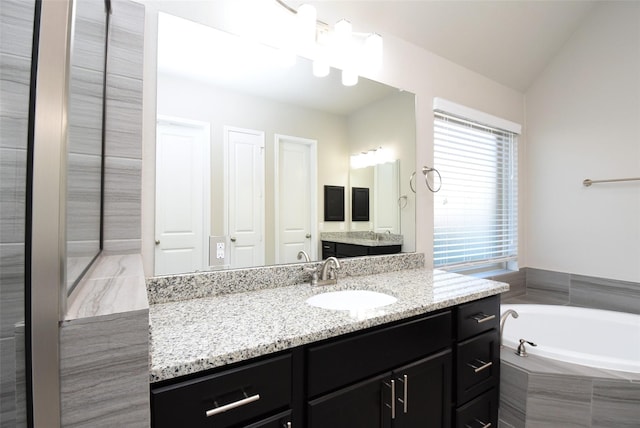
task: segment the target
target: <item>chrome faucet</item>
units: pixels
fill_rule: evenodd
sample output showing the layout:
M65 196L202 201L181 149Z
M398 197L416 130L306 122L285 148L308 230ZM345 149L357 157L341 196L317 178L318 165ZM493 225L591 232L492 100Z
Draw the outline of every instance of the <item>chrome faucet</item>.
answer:
M340 263L337 258L332 256L326 259L321 266L321 270L320 277L318 283L320 285L337 284L337 274L334 269L340 269Z
M509 315L512 315L514 319L519 317L519 315L515 310L511 309L507 310L505 313L501 315L500 322L500 346L503 347L502 340L504 325Z
M303 258L305 259L305 262L310 262L310 258L308 254L303 250L300 250L297 255L297 259L300 260Z

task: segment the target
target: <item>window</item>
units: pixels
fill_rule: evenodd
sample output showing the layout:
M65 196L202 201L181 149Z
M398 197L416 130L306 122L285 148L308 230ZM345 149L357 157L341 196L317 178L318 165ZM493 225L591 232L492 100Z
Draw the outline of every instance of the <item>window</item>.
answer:
M507 269L517 262L517 240L518 236L517 209L517 133L486 124L492 120L480 122L468 118L474 114L457 115L437 109L439 103L435 103L434 134L435 139L434 166L442 175L442 189L435 194L434 221L434 267L450 270L484 270ZM519 125L496 118L505 123L519 132ZM488 115L480 114L481 119L494 118ZM466 108L462 113L476 112Z

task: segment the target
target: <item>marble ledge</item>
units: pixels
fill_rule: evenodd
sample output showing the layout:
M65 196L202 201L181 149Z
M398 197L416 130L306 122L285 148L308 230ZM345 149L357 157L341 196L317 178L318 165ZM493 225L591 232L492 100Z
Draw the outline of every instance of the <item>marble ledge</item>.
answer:
M147 311L149 307L141 258L140 254L129 254L125 255L101 255L83 279L76 287L69 298L64 321L68 322L94 319L98 317L110 317L120 314L141 311Z

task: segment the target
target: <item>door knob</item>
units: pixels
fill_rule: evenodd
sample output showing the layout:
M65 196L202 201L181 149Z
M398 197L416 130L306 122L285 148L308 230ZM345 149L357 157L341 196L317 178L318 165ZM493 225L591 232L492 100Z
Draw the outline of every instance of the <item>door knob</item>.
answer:
M155 240L155 244L158 245L160 244L160 240Z
M311 234L307 233L309 234L306 234L306 238L309 239L311 238Z
M232 242L236 242L236 238L235 237L231 237L230 240Z

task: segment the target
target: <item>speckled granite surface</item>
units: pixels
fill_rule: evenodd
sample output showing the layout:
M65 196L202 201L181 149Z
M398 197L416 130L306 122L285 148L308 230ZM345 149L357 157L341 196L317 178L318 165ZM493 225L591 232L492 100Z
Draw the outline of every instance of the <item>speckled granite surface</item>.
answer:
M321 240L326 241L365 246L374 247L380 246L399 245L403 245L403 236L398 234L377 233L369 231L358 231L354 232L322 232L320 235Z
M154 304L208 297L219 295L294 285L310 281L310 268L316 269L320 266L321 262L302 263L220 271L203 272L193 274L175 275L147 278L146 281L149 303ZM424 253L402 253L400 254L349 258L340 260L341 266L338 274L340 278L352 276L370 275L379 273L419 268L424 266Z
M447 307L507 291L507 284L421 268L361 276L352 276L340 279L338 285L312 288L309 284L294 285L173 302L155 304L150 307L150 379L152 383L208 369L278 351ZM380 308L355 312L320 309L306 304L305 300L315 294L343 289L365 289L384 292L397 297L397 302Z

